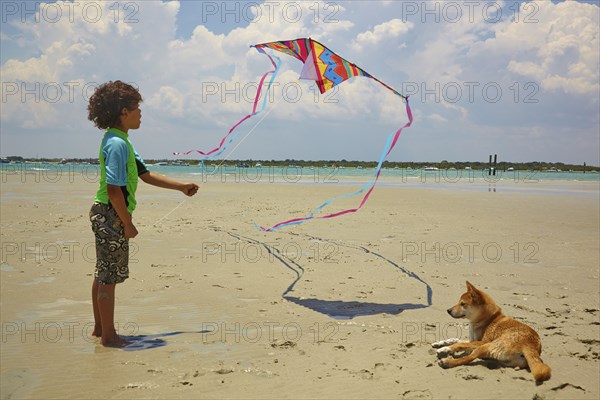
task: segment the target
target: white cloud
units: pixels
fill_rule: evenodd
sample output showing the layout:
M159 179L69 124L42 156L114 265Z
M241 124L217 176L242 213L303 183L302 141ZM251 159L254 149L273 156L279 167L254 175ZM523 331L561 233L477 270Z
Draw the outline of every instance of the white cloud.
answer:
M152 107L161 109L171 115L176 116L182 116L184 103L182 94L176 89L169 86L161 86L157 92L153 94L151 98L145 102Z
M89 87L105 81L119 79L144 85L143 71L155 71L174 32L175 19L179 6L177 2L164 3L160 2L134 3L138 8L128 10L116 8L112 2L83 1L71 3L59 1L55 3L40 3L37 15L17 25L24 42L36 47L41 54L23 61L15 59L8 60L0 67L3 83L3 121L15 121L18 125L28 128L42 127L70 107L63 106L76 102L85 110L85 104L81 104L91 93L83 92L83 87ZM20 87L18 93L7 95L4 88ZM56 96L44 88L61 88L61 94ZM36 117L23 118L27 115ZM153 21L161 21L160 25Z
M386 40L399 37L406 33L414 27L413 22L404 22L399 19L393 19L377 25L373 29L358 34L352 44L353 48L357 51L362 51L365 47L377 45Z
M551 91L559 90L568 93L598 93L600 89L600 73L598 67L598 60L600 56L599 27L600 23L598 9L595 5L570 2L555 4L545 1L534 2L537 12L532 23L505 21L495 27L496 36L475 49L471 54L484 56L490 54L496 57L502 57L507 61L505 65L508 71L523 77L534 79L545 89ZM524 2L521 6L521 14L525 13L526 7L532 6Z
M448 122L448 119L439 114L435 113L431 114L432 115L427 116L427 118L433 121L440 122Z

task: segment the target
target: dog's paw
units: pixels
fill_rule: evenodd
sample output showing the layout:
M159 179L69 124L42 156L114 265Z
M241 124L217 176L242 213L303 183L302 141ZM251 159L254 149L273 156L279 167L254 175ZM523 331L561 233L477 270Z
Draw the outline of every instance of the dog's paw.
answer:
M431 347L432 346L434 348L439 348L446 347L450 345L454 344L460 341L460 339L456 338L451 338L449 339L448 339L432 343Z
M452 358L451 357L447 357L440 360L439 360L438 364L441 368L448 369L446 368L451 368L450 360L452 360Z
M452 352L451 348L448 346L447 346L437 349L436 354L438 358L444 357L451 354Z

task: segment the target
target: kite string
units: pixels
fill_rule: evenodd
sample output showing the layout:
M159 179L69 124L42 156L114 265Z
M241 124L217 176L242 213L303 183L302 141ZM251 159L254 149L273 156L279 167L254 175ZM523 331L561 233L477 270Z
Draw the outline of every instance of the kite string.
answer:
M230 134L240 125L249 118L262 112L266 108L267 95L264 96L261 109L257 112L257 106L265 79L270 74L272 74L271 78L266 89L267 94L272 85L273 82L278 73L281 64L281 60L275 56L272 57L261 49L257 49L262 53L268 56L274 69L265 73L261 78L258 85L256 95L253 104L252 112L244 117L230 129L228 133L221 140L218 147L208 152L204 152L199 150L191 150L187 152L174 152L173 155L178 155L183 154L187 155L195 151L206 157L215 157L221 154L234 139L235 135L231 137L228 143L224 146L225 141ZM174 208L162 217L157 220L154 224L155 225L159 223L184 204L190 198L188 197L183 200ZM270 110L246 135L242 140L243 141L264 119L270 112ZM226 158L220 162L211 175L214 174L227 158ZM239 145L239 144L229 153L228 158L232 154ZM274 62L273 58L274 58L278 61ZM204 165L202 160L201 159L203 167Z
M221 166L235 151L244 141L262 122L279 104L284 95L282 91L282 95L264 115L249 131L231 151L225 158L220 161L220 162L208 176L211 176L215 174ZM155 225L166 218L191 198L187 197L178 204L178 205L162 217L157 220L154 224ZM255 115L263 111L265 107L266 101L266 94L263 103L263 108L259 112L254 114ZM257 99L258 97L258 91L257 93Z
M197 152L203 156L213 158L219 156L235 138L237 134L231 135L235 130L239 126L244 122L253 116L263 112L266 107L267 95L263 96L263 102L260 110L257 111L257 107L261 94L264 82L267 76L271 73L271 78L266 89L267 94L273 83L275 78L278 74L281 63L281 60L276 56L272 56L266 53L261 49L257 49L262 53L266 55L269 59L274 68L274 69L265 73L261 78L257 87L256 95L253 104L252 112L245 116L235 124L221 140L217 147L207 152L196 149L190 150L186 152L173 152L174 155L188 155L193 152ZM229 141L225 144L225 142L230 135ZM277 61L273 61L274 57Z

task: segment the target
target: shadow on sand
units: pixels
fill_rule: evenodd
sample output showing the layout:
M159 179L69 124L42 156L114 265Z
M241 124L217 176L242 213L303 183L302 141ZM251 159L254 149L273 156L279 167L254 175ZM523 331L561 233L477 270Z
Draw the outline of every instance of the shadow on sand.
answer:
M304 234L308 239L332 243L336 245L345 247L369 254L381 260L402 273L424 285L427 299L426 304L403 303L399 304L386 304L352 301L325 300L313 298L300 298L288 295L293 291L295 286L301 279L304 273L304 268L294 260L288 257L280 251L266 243L231 232L223 231L231 236L239 240L263 247L284 266L295 273L296 278L281 295L284 299L335 319L350 319L360 316L383 314L397 315L406 310L422 309L432 305L433 291L429 284L413 272L406 269L390 259L363 246L350 245L345 243L320 238Z
M177 335L182 334L201 334L210 333L211 331L206 330L191 332L193 331L178 331L163 333L147 335L123 336L122 337L130 342L130 344L120 349L126 351L136 351L152 349L166 346L167 342L163 338Z
M310 298L302 299L295 297L285 297L286 300L318 312L335 319L351 319L355 317L382 314L396 315L406 310L414 310L428 307L428 305L422 304L411 304L407 303L401 304L386 304L352 301L341 301L314 299Z

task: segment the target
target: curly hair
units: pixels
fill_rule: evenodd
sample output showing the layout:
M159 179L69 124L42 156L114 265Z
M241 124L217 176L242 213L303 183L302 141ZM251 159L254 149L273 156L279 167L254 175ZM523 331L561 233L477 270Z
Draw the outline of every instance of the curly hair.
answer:
M102 84L98 87L90 98L88 106L88 119L94 123L94 125L100 129L106 129L114 127L120 123L121 109L126 108L132 110L143 100L141 95L135 87L119 80L116 81L110 81Z

